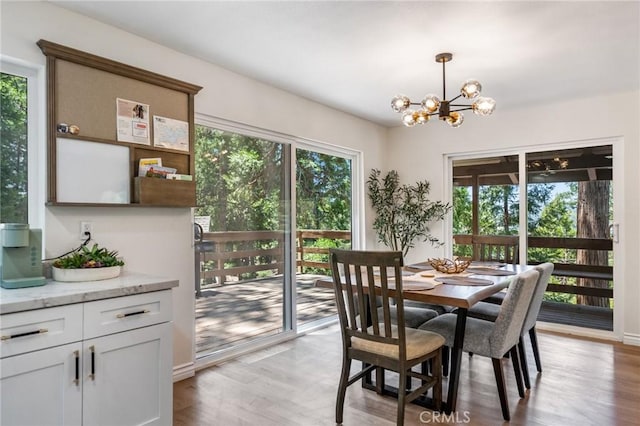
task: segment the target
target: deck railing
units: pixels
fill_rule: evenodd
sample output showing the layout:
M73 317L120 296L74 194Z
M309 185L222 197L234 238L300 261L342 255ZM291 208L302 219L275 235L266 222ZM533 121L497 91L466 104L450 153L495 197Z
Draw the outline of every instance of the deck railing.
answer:
M196 290L199 296L201 284L221 285L229 281L240 281L245 274L251 277L262 271L272 271L277 274L282 273L284 268L284 233L280 231L229 231L202 233L202 239L196 243L195 267L196 279ZM329 270L329 265L326 259L330 248L315 246L314 242L320 239L331 240L342 246L348 246L351 240L351 232L336 230L297 230L296 235L296 266L301 273L307 268ZM612 240L604 239L541 237L528 237L528 248L571 249L579 249L613 251ZM574 278L613 281L613 266L587 265L555 262L554 276ZM612 288L602 288L550 283L547 291L596 297L613 298ZM455 244L461 246L479 244L513 244L515 236L488 236L454 235Z
M320 239L327 239L331 240L341 247L346 245L350 247L351 237L351 231L333 230L298 230L296 234L297 248L296 246L297 258L297 266L300 272L304 272L306 267L326 270L329 274L330 266L328 262L329 247L316 247L314 243ZM327 260L309 259L306 255L321 255L313 257L320 257Z
M528 237L527 242L529 248L600 250L609 252L613 250L612 240L608 239L576 238L548 237ZM580 279L587 279L613 281L613 266L593 265L554 262L554 276L565 277L572 277ZM548 292L553 292L598 297L613 298L613 288L602 288L564 284L558 284L550 283L547 289ZM497 244L511 242L519 237L509 236L454 235L454 241L456 245L469 246L480 243Z
M285 234L281 231L227 231L225 232L209 232L201 233L195 245L195 266L196 294L200 296L200 288L202 284L222 285L226 282L242 280L243 274L253 278L260 271L272 271L277 274L282 274L284 267L284 240ZM329 270L329 265L327 261L315 259L309 259L307 255L328 255L329 248L312 247L312 242L321 239L330 239L342 244L351 240L351 231L321 230L300 230L296 232L297 252L296 266L302 271L306 267Z

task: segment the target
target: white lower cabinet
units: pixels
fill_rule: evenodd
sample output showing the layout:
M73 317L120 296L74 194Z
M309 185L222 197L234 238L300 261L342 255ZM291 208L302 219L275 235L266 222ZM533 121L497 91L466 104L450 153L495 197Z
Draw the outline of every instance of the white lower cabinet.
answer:
M83 403L83 425L170 425L172 416L172 355L170 340L171 327L168 323L143 328L90 340L83 343L84 376Z
M4 426L15 425L33 426L64 425L80 425L82 418L82 384L73 382L76 376L76 352L79 356L82 346L80 342L65 345L33 352L0 360L0 401L1 405L0 416L0 424ZM78 377L80 373L80 365L78 365Z
M103 425L114 426L137 425L170 425L172 421L172 353L171 290L165 290L74 305L8 314L0 316L0 327L2 334L0 368L0 426L24 425ZM82 339L66 344L65 339L77 339L77 326L82 326ZM53 340L62 345L38 348ZM81 316L74 311L68 314L65 309L76 310L82 305Z

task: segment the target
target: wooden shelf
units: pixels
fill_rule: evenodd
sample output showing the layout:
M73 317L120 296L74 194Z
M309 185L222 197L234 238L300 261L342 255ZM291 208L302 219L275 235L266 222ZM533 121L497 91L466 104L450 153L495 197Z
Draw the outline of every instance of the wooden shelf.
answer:
M160 205L182 207L191 207L195 206L195 182L191 181L169 180L160 178L146 177L134 177L134 183L133 202L142 205Z

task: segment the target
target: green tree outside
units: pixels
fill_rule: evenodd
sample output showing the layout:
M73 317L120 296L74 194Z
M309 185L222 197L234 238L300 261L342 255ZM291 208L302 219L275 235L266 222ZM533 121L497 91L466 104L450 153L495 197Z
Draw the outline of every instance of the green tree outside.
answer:
M9 74L0 73L0 164L2 178L0 196L0 222L5 223L15 222L22 223L27 223L28 219L27 166L27 82L26 78Z

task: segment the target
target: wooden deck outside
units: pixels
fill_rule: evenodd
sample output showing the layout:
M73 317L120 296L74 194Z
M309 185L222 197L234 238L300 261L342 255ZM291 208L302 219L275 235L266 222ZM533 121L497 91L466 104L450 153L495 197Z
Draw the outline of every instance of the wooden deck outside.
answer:
M222 286L202 286L201 297L196 299L196 353L200 356L245 342L253 338L273 335L282 332L283 316L283 275L273 277L233 283L226 283ZM297 300L297 317L298 325L328 317L336 313L333 293L331 289L318 288L313 285L320 275L298 274L296 278Z

